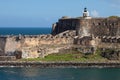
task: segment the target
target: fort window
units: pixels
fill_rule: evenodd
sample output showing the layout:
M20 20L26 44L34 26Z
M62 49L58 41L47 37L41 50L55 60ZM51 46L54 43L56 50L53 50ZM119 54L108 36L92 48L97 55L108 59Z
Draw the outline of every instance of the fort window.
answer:
M98 25L101 25L101 23L98 23Z
M114 26L114 23L112 23L112 26Z

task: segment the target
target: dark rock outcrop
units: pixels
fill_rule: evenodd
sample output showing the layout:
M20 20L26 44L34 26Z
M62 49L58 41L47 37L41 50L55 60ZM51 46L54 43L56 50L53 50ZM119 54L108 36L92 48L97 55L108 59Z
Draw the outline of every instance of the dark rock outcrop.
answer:
M106 49L102 51L101 55L106 58L110 60L119 60L120 56L120 51L117 51L113 49Z

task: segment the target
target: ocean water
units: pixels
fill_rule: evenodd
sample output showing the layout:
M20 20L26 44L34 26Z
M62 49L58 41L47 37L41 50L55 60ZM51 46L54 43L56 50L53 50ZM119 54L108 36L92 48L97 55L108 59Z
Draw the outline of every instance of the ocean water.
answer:
M100 68L102 69L94 68L44 68L32 67L26 68L23 67L19 68L0 68L0 80L120 80L120 69L118 68Z
M2 67L0 69L0 80L120 80L120 68L100 68L102 69L96 68L45 68L31 67L27 68L23 67L15 68L16 67L12 68ZM28 35L32 35L47 34L51 33L51 28L0 28L0 35L12 35L10 34L17 35L21 34L24 35L22 34Z
M47 34L51 33L51 28L43 28L45 27L41 28L35 28L31 27L27 28L19 28L21 27L17 28L12 28L14 27L10 28L0 28L0 35L20 35L18 34L27 35L36 35L43 34Z

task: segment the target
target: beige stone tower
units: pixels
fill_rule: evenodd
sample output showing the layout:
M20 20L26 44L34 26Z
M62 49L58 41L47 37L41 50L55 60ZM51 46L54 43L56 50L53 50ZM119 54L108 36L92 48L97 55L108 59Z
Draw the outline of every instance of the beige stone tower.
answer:
M78 25L76 27L76 35L80 37L89 36L92 34L90 32L91 28L91 17L89 15L89 11L88 13L87 8L84 8L83 16L79 21Z

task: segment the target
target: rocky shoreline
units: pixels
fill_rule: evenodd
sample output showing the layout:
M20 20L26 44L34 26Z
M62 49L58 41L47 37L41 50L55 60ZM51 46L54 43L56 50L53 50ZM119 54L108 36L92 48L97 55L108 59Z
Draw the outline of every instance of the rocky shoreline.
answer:
M0 61L0 67L33 67L48 68L120 68L120 62L65 62L67 61L63 62L43 62L29 61Z

